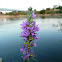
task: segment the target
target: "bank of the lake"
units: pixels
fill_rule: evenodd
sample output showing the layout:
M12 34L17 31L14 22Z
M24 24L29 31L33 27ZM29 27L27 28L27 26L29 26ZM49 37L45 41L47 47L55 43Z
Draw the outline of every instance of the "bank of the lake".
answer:
M40 17L52 18L62 18L62 14L38 14L35 16ZM0 18L12 18L17 17L22 18L27 17L27 15L0 15Z

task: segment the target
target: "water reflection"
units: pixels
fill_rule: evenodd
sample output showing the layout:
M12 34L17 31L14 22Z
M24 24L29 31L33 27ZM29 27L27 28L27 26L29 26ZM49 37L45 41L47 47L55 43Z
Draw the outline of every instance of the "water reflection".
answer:
M60 21L56 24L51 25L59 30L57 31L61 31L62 33L62 22Z
M0 25L4 24L8 24L15 23L18 21L21 21L27 18L0 18Z
M6 18L0 18L0 24L2 24L6 22L7 21Z

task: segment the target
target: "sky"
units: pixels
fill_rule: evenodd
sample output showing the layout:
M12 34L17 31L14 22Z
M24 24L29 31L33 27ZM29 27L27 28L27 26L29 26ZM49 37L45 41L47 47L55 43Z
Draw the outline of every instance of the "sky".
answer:
M39 11L46 8L51 8L55 5L62 5L62 0L0 0L0 8L4 8L15 9L22 10L26 10L30 7L33 7L31 8L35 9Z

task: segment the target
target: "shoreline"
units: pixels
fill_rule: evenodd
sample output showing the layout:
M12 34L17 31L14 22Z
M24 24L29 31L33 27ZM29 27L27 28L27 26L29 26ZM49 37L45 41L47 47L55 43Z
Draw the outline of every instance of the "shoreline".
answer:
M38 17L45 18L43 17L48 18L62 18L62 14L36 14L36 17ZM26 15L0 15L0 18L26 18L28 16Z
M27 15L0 15L0 18L15 18L13 17L20 18L27 17Z
M48 18L62 18L62 14L37 14L37 17Z

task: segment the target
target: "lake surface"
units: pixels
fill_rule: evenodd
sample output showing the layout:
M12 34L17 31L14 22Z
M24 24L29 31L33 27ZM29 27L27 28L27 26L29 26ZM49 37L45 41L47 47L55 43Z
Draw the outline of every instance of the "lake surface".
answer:
M39 29L38 34L38 41L33 41L37 43L37 47L33 47L33 49L36 55L36 59L35 57L36 60L31 60L31 62L62 62L62 18L35 18L37 19L33 19L35 20L37 24L39 24L40 31ZM21 57L22 54L20 52L21 45L24 43L23 38L21 38L19 37L19 33L22 31L21 28L20 24L27 19L25 18L2 18L4 19L0 19L0 58L4 59L3 60L3 62L23 62L22 58Z

